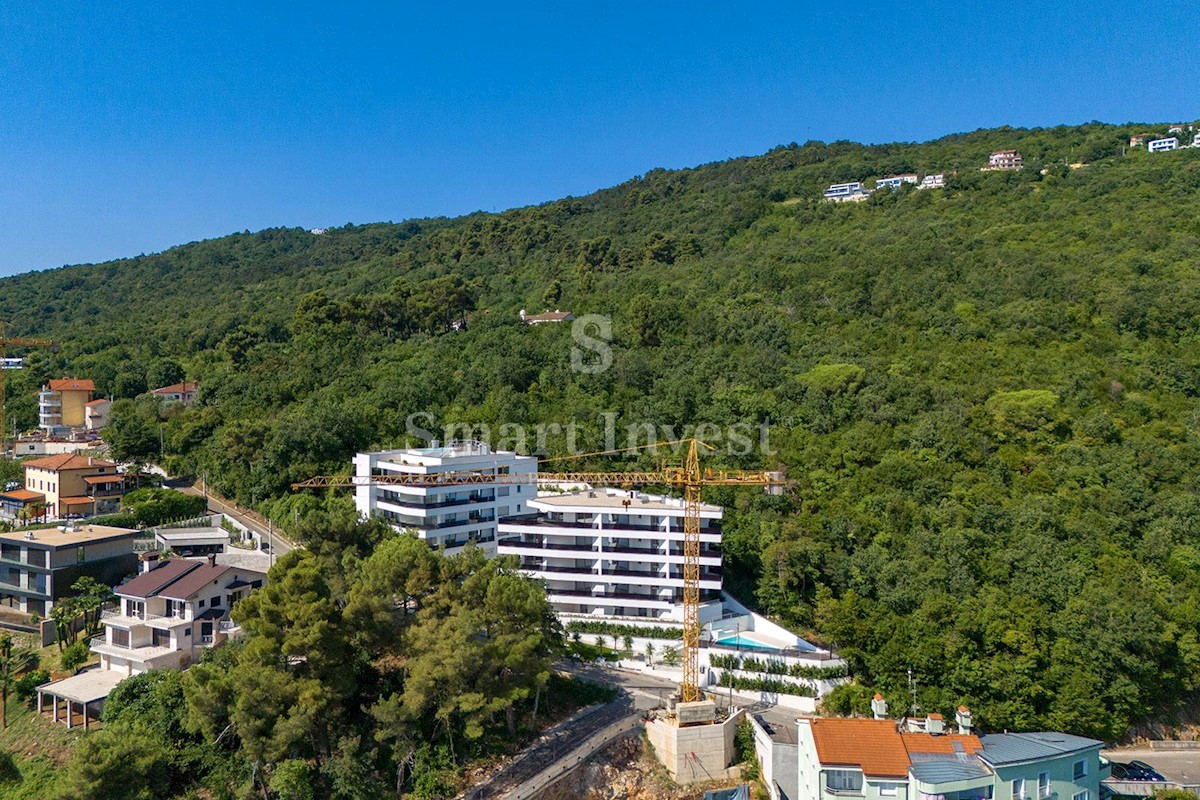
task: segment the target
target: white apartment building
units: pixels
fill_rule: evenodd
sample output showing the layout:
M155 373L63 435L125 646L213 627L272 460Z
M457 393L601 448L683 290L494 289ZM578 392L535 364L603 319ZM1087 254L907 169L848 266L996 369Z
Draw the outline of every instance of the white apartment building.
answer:
M925 175L918 186L919 189L943 188L945 184L943 173Z
M1147 148L1149 152L1158 152L1171 151L1177 149L1179 145L1179 140L1175 137L1171 137L1152 140L1148 143Z
M398 529L412 529L432 546L452 551L474 541L489 555L495 555L498 518L526 513L525 504L536 496L537 462L535 458L506 451L493 451L485 442L469 441L428 448L358 453L354 460L356 477L399 475L430 476L430 482L413 485L360 485L355 490L356 509L364 517L381 516ZM450 473L475 473L482 476L529 475L528 483L485 482L461 485L437 484L436 477Z
M498 554L519 556L524 572L545 582L551 604L559 614L642 618L647 620L682 621L683 580L684 500L611 488L598 488L538 497L527 502L532 513L500 520ZM721 565L721 507L703 504L700 508L702 622L707 616L705 609L720 615Z

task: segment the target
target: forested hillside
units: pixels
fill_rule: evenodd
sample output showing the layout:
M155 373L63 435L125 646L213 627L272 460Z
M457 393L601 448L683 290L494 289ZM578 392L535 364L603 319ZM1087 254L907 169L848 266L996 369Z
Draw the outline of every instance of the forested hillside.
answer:
M769 426L769 452L715 453L710 462L786 468L795 486L783 497L714 492L709 499L726 504L727 585L745 601L838 647L865 686L882 688L904 708L911 666L924 708L947 713L964 701L988 729L1056 728L1111 737L1148 718L1175 719L1194 699L1200 676L1200 437L1196 432L1200 391L1200 148L1160 154L1123 150L1130 134L1166 126L1090 126L980 131L917 145L809 144L682 171L656 170L609 190L500 214L338 228L320 236L292 229L245 233L116 262L0 280L0 314L14 332L62 338L60 354L34 353L10 390L21 426L33 425L37 382L60 373L94 378L102 391L132 400L160 379L185 374L202 385L198 407L164 416L165 460L294 525L318 499L289 497L291 480L346 468L353 450L408 443L406 420L417 412L430 431L449 423L476 425L500 445L501 425L576 424L580 452L604 448L604 414L616 414L619 447L631 422L682 435L699 424ZM570 325L524 326L516 312L559 308L612 317L612 368L595 374L572 370ZM866 203L833 205L819 199L828 183L909 172L946 172L946 189L876 194ZM119 405L113 442L126 453L158 458L158 410L144 400ZM1028 165L1021 172L983 173L978 169L997 148L1018 148ZM564 454L568 437L550 434L549 454Z

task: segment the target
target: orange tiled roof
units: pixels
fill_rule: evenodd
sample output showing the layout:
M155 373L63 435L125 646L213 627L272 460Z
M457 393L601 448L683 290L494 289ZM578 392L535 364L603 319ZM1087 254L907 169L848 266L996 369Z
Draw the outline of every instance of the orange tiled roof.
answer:
M18 501L45 500L44 494L25 489L19 489L11 491L0 493L0 497L3 497Z
M83 469L94 467L114 467L118 465L114 462L98 459L73 453L64 453L56 455L30 460L23 463L23 467L31 467L55 471Z
M819 759L823 765L860 767L866 776L893 778L907 777L910 760L905 745L892 720L833 718L811 718L811 728Z
M182 394L195 393L197 389L197 383L184 381L183 382L152 390L152 394Z
M93 400L85 404L86 406L93 407L101 405L110 403L111 401L105 398L101 398L99 399Z
M66 506L77 505L91 505L95 502L93 498L85 497L65 497L63 498L59 498L59 503Z
M84 391L95 392L95 387L94 382L90 379L62 378L64 379L52 379L48 381L49 389L55 391Z

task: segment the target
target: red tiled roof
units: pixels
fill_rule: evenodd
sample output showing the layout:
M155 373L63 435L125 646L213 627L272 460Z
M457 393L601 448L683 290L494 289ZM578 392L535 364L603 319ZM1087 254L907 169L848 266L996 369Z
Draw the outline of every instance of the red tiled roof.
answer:
M188 382L183 382L152 390L152 393L157 395L164 394L182 394L195 393L197 390L197 384L193 382Z
M19 489L7 492L0 493L0 497L6 498L19 501L44 500L46 495L26 489Z
M905 744L896 730L894 721L888 720L834 718L811 718L810 723L819 759L822 765L859 767L867 777L903 778L907 776L910 762Z
M62 505L91 505L94 503L94 499L89 497L61 497L58 502Z
M196 569L191 571L166 587L158 591L158 596L170 599L185 600L198 591L218 579L226 572L233 568L227 565L219 565L211 566L204 562Z
M541 314L527 314L524 318L525 323L548 322L561 322L574 317L570 311L559 311L557 310L552 312L548 311Z
M93 400L85 404L85 405L89 407L93 407L105 404L109 404L111 401L105 398Z
M117 463L73 453L64 453L56 455L31 460L23 462L23 466L55 471L85 469L92 467L116 467Z
M125 584L113 590L119 595L142 598L154 596L162 589L192 571L200 567L200 562L181 560L168 560L151 570L140 574Z
M948 734L935 736L925 733L914 733L900 733L903 742L908 753L935 754L955 755L953 743L958 742L966 754L970 755L982 750L982 743L976 735Z
M52 379L48 381L48 386L51 391L87 391L91 392L95 391L94 381L90 379L62 378L64 379Z

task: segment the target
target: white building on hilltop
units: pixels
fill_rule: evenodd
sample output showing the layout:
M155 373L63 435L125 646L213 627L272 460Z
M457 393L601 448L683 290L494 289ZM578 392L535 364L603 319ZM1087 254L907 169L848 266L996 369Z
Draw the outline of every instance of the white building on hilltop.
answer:
M917 189L922 189L943 188L945 184L944 173L925 175L919 184Z
M1160 152L1171 151L1177 149L1179 145L1179 140L1175 137L1169 137L1150 141L1147 146L1148 152Z
M559 614L607 617L633 617L682 622L683 578L684 500L610 488L599 488L538 497L529 501L530 514L501 520L499 554L520 556L524 572L545 581L550 602ZM721 507L704 504L700 506L701 619L720 615L721 565Z
M356 509L364 517L381 516L398 529L411 529L432 546L453 551L474 540L489 555L494 554L498 518L526 513L525 504L536 495L536 458L505 451L493 452L485 442L469 441L428 448L358 453L354 460L356 477L400 475L430 476L430 482L413 485L360 485L355 490ZM489 476L514 474L530 475L530 482L523 484L505 484L498 481L456 485L435 483L437 475L466 472Z

